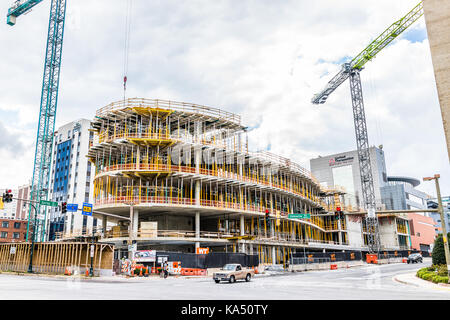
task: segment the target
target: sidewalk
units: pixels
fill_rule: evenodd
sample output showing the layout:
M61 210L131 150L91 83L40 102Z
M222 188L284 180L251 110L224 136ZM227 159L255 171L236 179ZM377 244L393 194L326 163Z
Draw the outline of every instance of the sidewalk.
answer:
M442 283L436 284L430 281L428 281L421 279L416 276L416 272L412 273L410 273L397 275L393 277L393 280L400 283L407 285L412 285L412 286L425 288L439 290L450 291L450 284L444 284Z
M72 276L49 274L30 273L8 272L1 272L0 275L11 275L16 276L31 277L35 278L60 280L71 281L75 282L80 281L107 283L138 282L143 280L141 279L146 279L146 280L159 278L158 276L140 277L111 276L91 277L87 277L83 275L70 275Z

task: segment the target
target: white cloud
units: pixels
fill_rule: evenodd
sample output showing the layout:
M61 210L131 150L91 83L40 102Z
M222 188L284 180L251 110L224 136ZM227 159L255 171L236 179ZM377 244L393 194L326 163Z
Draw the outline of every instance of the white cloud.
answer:
M270 143L271 151L293 159L308 168L311 157L355 149L355 143L350 94L347 82L332 94L325 105L311 105L310 100L340 68L337 61L357 54L374 38L413 7L417 0L363 2L354 0L339 1L327 0L310 1L228 0L209 1L205 0L186 1L174 0L145 2L133 0L127 96L168 99L214 106L241 114L245 125L257 128L248 135L251 149L265 149ZM362 75L370 144L384 144L389 175L405 175L419 178L441 172L443 193L450 194L450 173L428 42L413 43L401 37L367 65ZM122 87L126 0L78 0L68 2L68 19L64 42L60 92L57 117L57 126L79 118L92 118L97 109L123 97ZM19 18L15 28L0 24L0 36L9 49L1 51L0 68L6 76L0 79L0 122L15 130L24 145L33 145L37 124L49 4L44 2L26 16ZM0 158L0 179L3 185L18 185L27 181L31 175L34 147L16 161L22 167L12 176L3 164L11 159L9 154ZM423 31L425 25L422 17L412 28ZM421 184L423 190L435 194L432 184ZM0 12L6 12L8 3L1 3Z

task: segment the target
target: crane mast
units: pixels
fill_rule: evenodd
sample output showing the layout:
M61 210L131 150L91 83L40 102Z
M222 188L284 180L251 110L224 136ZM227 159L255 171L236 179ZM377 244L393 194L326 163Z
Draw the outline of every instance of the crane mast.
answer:
M38 220L33 228L37 231L33 233L36 237L35 241L41 241L45 239L46 207L39 204L40 200L47 200L48 196L53 143L58 96L64 30L66 9L66 0L51 0L49 23L45 57L43 79L40 104L39 121L37 133L35 154L32 183L30 195L32 200L37 201L36 208ZM29 0L24 2L16 1L12 8L8 9L7 22L10 25L14 25L17 17L28 12L34 6L43 0ZM32 219L32 207L30 206L29 211L27 231L26 239L29 240L30 223Z
M367 245L370 253L379 252L380 248L380 240L378 226L378 219L375 212L376 208L375 194L370 159L368 136L363 97L360 73L367 62L373 59L376 55L399 35L423 15L423 4L421 2L402 18L394 23L389 27L354 58L349 62L343 64L341 70L329 81L324 89L312 97L312 104L321 104L325 103L329 95L340 86L343 82L349 78L355 131L360 174L363 204L367 211L367 216L365 220L367 231Z

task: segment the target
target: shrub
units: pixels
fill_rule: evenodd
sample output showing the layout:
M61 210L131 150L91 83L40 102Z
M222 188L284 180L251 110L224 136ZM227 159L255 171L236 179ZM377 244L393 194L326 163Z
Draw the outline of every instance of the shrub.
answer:
M447 264L446 263L445 254L442 234L439 234L435 240L433 249L432 254L432 261L433 265ZM447 234L447 240L450 234L450 233ZM448 241L447 244L448 246Z
M428 269L430 268L422 268L418 270L416 274L418 276L416 277L422 278L422 276L426 273L430 271Z
M423 273L422 279L427 280L427 281L431 280L434 275L435 274L429 273L425 273L424 275Z
M436 269L436 265L433 265L424 269L427 269L427 271L435 271Z
M448 276L444 276L434 275L432 278L432 282L435 283L448 283Z
M437 267L437 274L440 276L444 276L442 277L448 276L448 274L447 265L441 265Z

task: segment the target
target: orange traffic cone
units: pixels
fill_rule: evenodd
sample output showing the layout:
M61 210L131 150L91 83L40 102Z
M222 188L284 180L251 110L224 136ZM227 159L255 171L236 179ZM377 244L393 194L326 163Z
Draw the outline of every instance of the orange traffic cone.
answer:
M89 269L87 268L86 267L85 276L89 276Z
M142 277L143 275L143 268L140 268L140 272L139 276Z
M148 270L148 266L145 270L145 272L144 276L147 277L148 277L149 273Z

